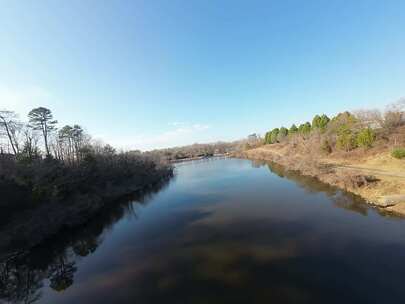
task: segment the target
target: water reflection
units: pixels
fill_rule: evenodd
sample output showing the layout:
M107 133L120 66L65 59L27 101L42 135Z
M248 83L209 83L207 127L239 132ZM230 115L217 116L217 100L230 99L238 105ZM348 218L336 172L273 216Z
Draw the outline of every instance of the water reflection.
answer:
M49 282L49 287L56 292L61 292L67 289L74 284L74 279L75 273L78 269L76 263L78 257L85 257L95 252L103 240L104 233L125 215L137 216L135 208L137 204L146 204L152 199L153 195L159 191L168 184L165 182L138 193L129 195L118 201L111 203L109 208L105 208L96 218L79 228L63 232L27 252L17 253L0 262L0 300L10 303L34 303L41 299L42 294L41 290L44 286L44 282Z
M282 166L273 162L254 161L254 167L267 166L270 171L276 174L280 177L293 181L299 186L305 189L310 193L323 192L333 201L336 207L341 208L361 214L366 216L371 209L369 204L366 203L360 196L341 190L336 187L326 184L313 177L303 175L295 171L287 170ZM373 209L378 213L383 216L394 218L401 218L403 217L394 213L385 211L379 208Z
M228 159L224 160L208 160L178 165L176 179L164 190L155 195L130 198L103 213L95 220L77 230L64 233L24 254L11 257L0 265L0 299L12 303L160 303L378 303L403 303L405 296L402 286L402 279L405 274L405 266L402 262L405 251L405 221L397 221L381 216L356 197L273 164Z
M315 178L310 176L306 176L299 173L295 171L287 170L282 166L278 164L272 162L268 163L261 162L261 165L266 165L271 172L276 174L280 177L293 181L299 186L303 188L310 193L322 192L326 194L334 203L336 207L343 208L363 215L367 215L367 213L370 208L362 198L356 195L341 190L337 188L321 182Z

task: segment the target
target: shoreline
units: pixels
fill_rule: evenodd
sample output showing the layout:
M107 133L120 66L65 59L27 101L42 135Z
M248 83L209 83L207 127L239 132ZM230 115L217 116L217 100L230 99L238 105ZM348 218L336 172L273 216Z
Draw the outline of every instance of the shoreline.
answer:
M322 161L322 159L316 159L309 157L303 157L287 155L283 155L277 151L273 151L269 148L256 148L240 152L234 153L233 157L246 159L272 162L282 166L287 170L295 171L302 175L312 177L326 184L359 196L368 204L381 210L386 212L405 217L405 194L389 193L385 195L377 195L382 192L381 188L390 184L389 177L385 178L377 177L371 174L366 174L357 168L354 169L349 166L339 165L329 162ZM393 176L401 178L401 176Z
M46 203L35 208L24 211L13 218L6 224L0 228L0 260L17 252L22 252L31 248L56 235L65 229L74 229L84 225L108 207L130 196L146 194L156 188L160 188L173 177L173 171L170 170L164 174L157 176L151 177L142 184L136 183L129 181L123 185L99 189L91 193L74 196L65 201Z
M226 157L230 155L229 153L225 153L223 154L216 154L209 156L202 156L187 158L172 160L169 162L172 164L176 164L181 163L198 160L209 159L210 159L218 157Z

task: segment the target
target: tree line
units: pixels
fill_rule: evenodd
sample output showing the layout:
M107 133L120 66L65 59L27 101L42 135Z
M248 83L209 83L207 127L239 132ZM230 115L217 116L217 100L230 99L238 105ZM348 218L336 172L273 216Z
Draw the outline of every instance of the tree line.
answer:
M38 200L63 200L74 194L80 195L93 192L95 189L120 188L124 189L123 185L137 189L149 183L155 183L161 178L171 176L172 168L168 166L157 157L135 152L117 152L112 146L92 140L90 135L78 124L66 125L59 128L51 110L44 107L39 107L31 110L27 116L27 122L21 122L15 112L4 110L0 112L0 136L2 143L0 150L0 183L10 183L29 190L34 198Z
M185 146L162 149L156 149L145 153L148 155L153 155L161 159L168 161L174 161L193 158L202 157L209 157L220 154L225 154L234 151L239 142L218 142L214 143L200 144L196 143L191 145Z
M0 138L3 138L0 148L0 154L12 154L20 158L32 159L43 157L52 157L70 163L79 162L81 159L86 146L89 147L91 138L80 125L76 124L70 125L66 125L59 129L57 127L58 121L54 119L51 109L43 107L39 107L31 110L28 114L28 122L23 122L19 120L16 112L5 110L0 111Z
M402 99L391 105L383 112L376 110L363 110L352 113L346 111L330 118L325 114L313 116L312 122L307 122L303 123L298 126L294 124L289 128L283 127L273 129L265 133L264 144L272 144L286 142L290 142L295 143L299 140L307 140L314 137L320 140L322 150L329 153L335 150L340 150L349 151L358 148L371 148L378 138L386 136L405 124L405 99Z
M2 197L0 204L0 249L12 247L16 239L24 240L21 244L32 246L64 227L72 227L86 222L108 204L126 195L149 188L170 178L173 173L173 168L155 156L137 152L117 152L112 146L92 140L82 127L76 124L68 125L59 128L50 109L40 107L29 111L26 123L21 122L13 111L0 111L0 137L4 141L0 151L0 190ZM13 234L16 229L18 227L18 235Z

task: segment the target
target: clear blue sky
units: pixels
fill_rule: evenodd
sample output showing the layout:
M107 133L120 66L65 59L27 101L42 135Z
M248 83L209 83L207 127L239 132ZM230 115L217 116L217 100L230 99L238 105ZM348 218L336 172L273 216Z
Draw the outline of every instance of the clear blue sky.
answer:
M340 111L369 107L381 107L405 95L405 0L353 1L242 1L192 0L138 1L34 1L0 0L0 108L15 109L23 119L30 108L41 105L50 107L60 123L80 123L93 135L118 147L142 149L241 138L253 132L263 133L270 128L308 120L316 113L333 114Z

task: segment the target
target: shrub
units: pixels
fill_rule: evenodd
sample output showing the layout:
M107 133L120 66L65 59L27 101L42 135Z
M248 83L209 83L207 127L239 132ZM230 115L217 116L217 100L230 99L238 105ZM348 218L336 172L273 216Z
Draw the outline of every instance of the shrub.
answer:
M392 152L391 154L394 158L401 159L405 158L405 148L395 148Z
M332 148L328 140L324 140L321 144L321 149L324 153L329 154L332 152Z
M375 141L376 139L376 135L374 131L370 128L364 128L366 129L362 129L357 135L356 138L356 142L359 147L370 148Z

